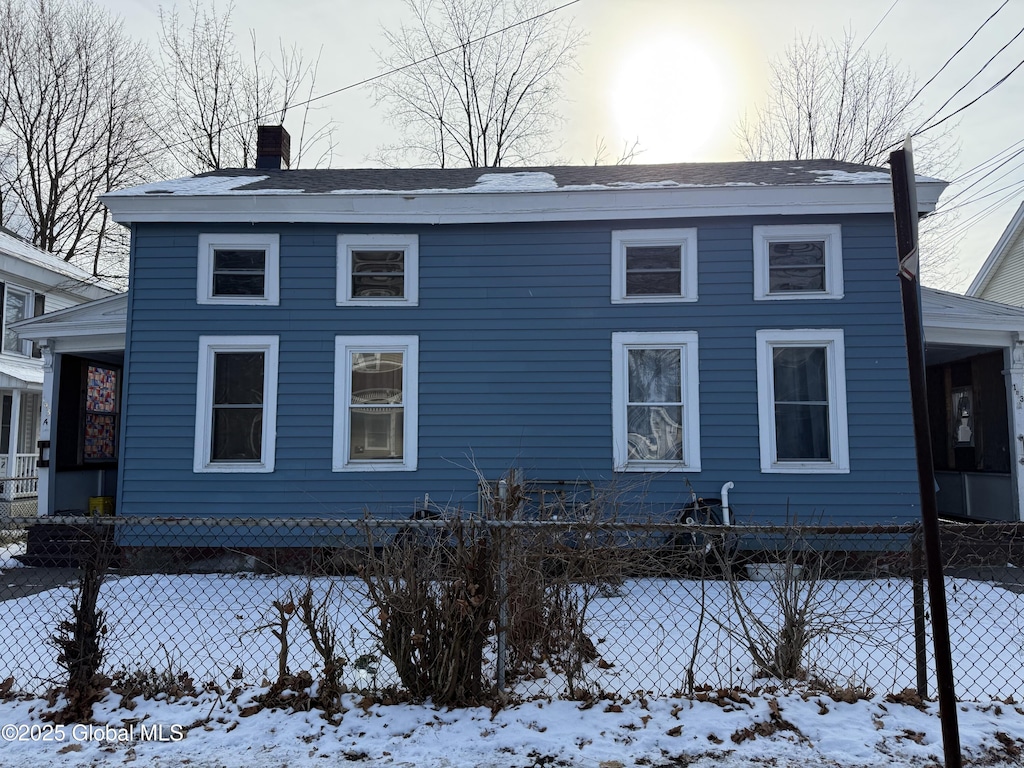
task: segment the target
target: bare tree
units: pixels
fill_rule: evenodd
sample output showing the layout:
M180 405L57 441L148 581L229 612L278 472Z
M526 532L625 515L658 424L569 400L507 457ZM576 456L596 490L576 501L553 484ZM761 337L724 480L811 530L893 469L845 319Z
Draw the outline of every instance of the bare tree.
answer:
M736 132L743 155L749 160L830 159L880 166L888 161L888 153L917 129L922 119L915 98L917 91L914 77L885 54L870 54L848 33L841 42L799 37L778 57L769 62L769 87L766 101L741 120ZM945 236L956 217L944 216L922 222L924 280L936 286L952 283L956 242ZM955 169L959 149L948 127L941 133L923 135L915 139L915 161L918 174L949 178Z
M535 162L549 150L549 137L559 118L560 91L566 69L575 65L575 53L583 38L572 22L552 13L538 0L404 0L413 15L413 23L385 33L391 51L378 55L383 66L396 72L375 82L375 95L404 136L401 145L382 147L379 158L389 165L407 164L446 167L494 167Z
M283 124L290 109L304 96L301 127L297 133L291 165L297 165L317 152L313 165L323 164L333 152L333 124L329 121L316 128L311 128L309 99L313 96L318 62L308 63L298 47L280 44L276 59L259 50L254 32L249 50L244 53L237 48L231 26L233 3L221 14L213 4L207 8L192 0L190 19L184 20L176 9L160 11L159 43L161 64L156 80L162 122L157 131L177 172L195 173L231 167L251 167L255 158L257 125L262 124Z
M147 126L149 58L144 48L125 34L120 21L88 0L0 0L0 216L42 249L52 251L98 275L123 275L124 237L120 227L113 227L105 208L95 200L98 194L143 180L152 137Z

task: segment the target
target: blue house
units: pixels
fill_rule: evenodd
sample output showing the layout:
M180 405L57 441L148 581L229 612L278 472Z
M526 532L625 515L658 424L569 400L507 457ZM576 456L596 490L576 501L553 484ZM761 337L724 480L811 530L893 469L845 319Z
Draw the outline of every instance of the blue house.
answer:
M514 466L539 487L612 489L624 513L665 515L732 482L730 502L742 522L781 522L791 517L857 522L908 521L919 515L905 345L897 276L890 179L885 169L828 161L480 169L288 170L263 156L256 169L227 170L109 193L102 200L133 235L130 291L122 301L30 323L32 338L53 348L56 367L69 363L96 391L66 395L60 369L50 376L55 426L48 511L76 510L98 487L117 497L118 514L169 516L409 516L428 495L432 506L478 508L478 475L493 482ZM996 345L972 337L964 354L1012 354L1024 314L1010 315ZM96 322L97 354L61 349L65 333ZM918 177L920 214L932 211L945 183ZM1002 399L1002 446L1013 457L1008 399ZM107 414L104 428L83 434L82 417ZM61 429L78 436L76 455L62 446ZM120 313L123 353L110 323ZM95 462L83 461L83 445L93 446ZM1019 504L1010 482L1008 504Z

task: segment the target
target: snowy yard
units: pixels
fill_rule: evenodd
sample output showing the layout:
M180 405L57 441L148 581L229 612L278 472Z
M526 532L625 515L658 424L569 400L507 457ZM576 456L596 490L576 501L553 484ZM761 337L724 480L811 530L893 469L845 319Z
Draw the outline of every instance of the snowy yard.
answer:
M351 693L338 723L328 723L315 711L286 714L248 706L277 674L279 643L272 633L273 604L312 588L319 599L330 600L342 654L349 659L375 657L374 664L346 665L344 682L354 691L380 691L399 683L373 637L374 613L361 579L266 576L242 573L108 577L99 600L106 620L106 673L152 668L188 673L201 693L178 700L137 700L134 710L122 708L120 696L112 694L94 708L94 722L123 731L66 731L61 741L16 741L3 745L3 765L89 765L138 759L156 765L322 765L321 756L382 765L545 765L560 759L566 765L714 765L745 765L774 758L777 765L926 765L942 753L936 706L887 695L916 685L911 582L901 579L823 581L812 618L825 632L810 644L804 659L814 675L841 690L870 690L870 699L838 701L805 685L791 688L757 678L748 654L731 627L732 610L724 582L659 579L632 580L593 594L587 627L600 658L585 669L585 687L607 695L587 704L565 700L565 679L553 670L517 682L511 692L525 701L496 713L484 709L442 710L409 704L384 705ZM947 580L959 697L967 700L960 713L964 745L972 759L993 758L991 765L1018 764L1024 741L1024 708L1017 702L1024 687L1024 597L987 583ZM68 615L74 589L63 587L0 604L0 622L6 628L0 675L29 697L0 704L0 724L44 727L45 701L36 698L61 678L54 649L47 639ZM289 668L316 670L318 659L307 639L294 625L290 633ZM775 599L772 582L741 582L747 602L768 617ZM698 693L694 698L679 697L692 656ZM139 728L162 725L165 742L143 741ZM1000 653L1013 655L1013 663L999 663Z

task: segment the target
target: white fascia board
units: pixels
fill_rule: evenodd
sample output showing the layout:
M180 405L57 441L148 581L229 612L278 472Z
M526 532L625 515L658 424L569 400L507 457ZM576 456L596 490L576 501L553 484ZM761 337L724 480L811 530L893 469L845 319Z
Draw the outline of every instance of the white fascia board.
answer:
M805 185L750 185L619 190L615 189L508 193L304 193L281 193L197 195L172 194L106 195L102 199L118 223L154 222L285 223L447 224L509 222L615 220L770 215L832 215L893 212L892 191L890 184L849 184L821 183ZM942 181L918 184L919 213L932 212L945 185Z
M14 255L0 252L0 280L8 274L25 287L39 292L64 294L77 300L94 300L110 296L114 292L101 284L99 280L87 277L80 277L56 272L44 265L23 260Z
M963 346L1012 348L1018 335L1013 332L1002 329L987 329L937 326L926 323L924 327L925 344L941 344Z
M1016 239L1016 235L1024 233L1024 202L1022 202L977 274L965 292L966 296L976 296L984 290L1002 258L1003 254Z
M124 352L126 344L125 342L126 336L123 332L119 334L114 333L82 335L78 336L63 336L49 340L48 345L56 354L73 353Z

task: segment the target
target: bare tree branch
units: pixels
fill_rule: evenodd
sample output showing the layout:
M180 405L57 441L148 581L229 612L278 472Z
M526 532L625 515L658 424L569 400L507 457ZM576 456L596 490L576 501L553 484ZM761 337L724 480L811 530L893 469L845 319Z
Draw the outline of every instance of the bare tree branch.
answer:
M753 116L745 115L735 130L742 154L749 160L832 159L878 166L887 162L889 148L913 132L920 119L918 105L913 102L916 82L910 73L883 53L871 55L858 45L849 33L840 41L798 37L780 56L769 62L769 88L766 102L756 107ZM955 255L958 240L947 236L956 218L947 215L922 221L922 268L926 283L946 288L955 282ZM939 178L952 176L960 149L949 130L920 140L915 146L915 163L919 173Z
M539 161L549 152L550 133L559 120L557 107L566 68L575 66L575 53L583 38L571 23L552 15L538 15L547 8L538 0L406 0L415 22L385 33L390 51L378 55L384 67L401 70L375 83L377 104L385 103L389 119L403 132L402 145L381 147L378 159L389 165L493 167Z

